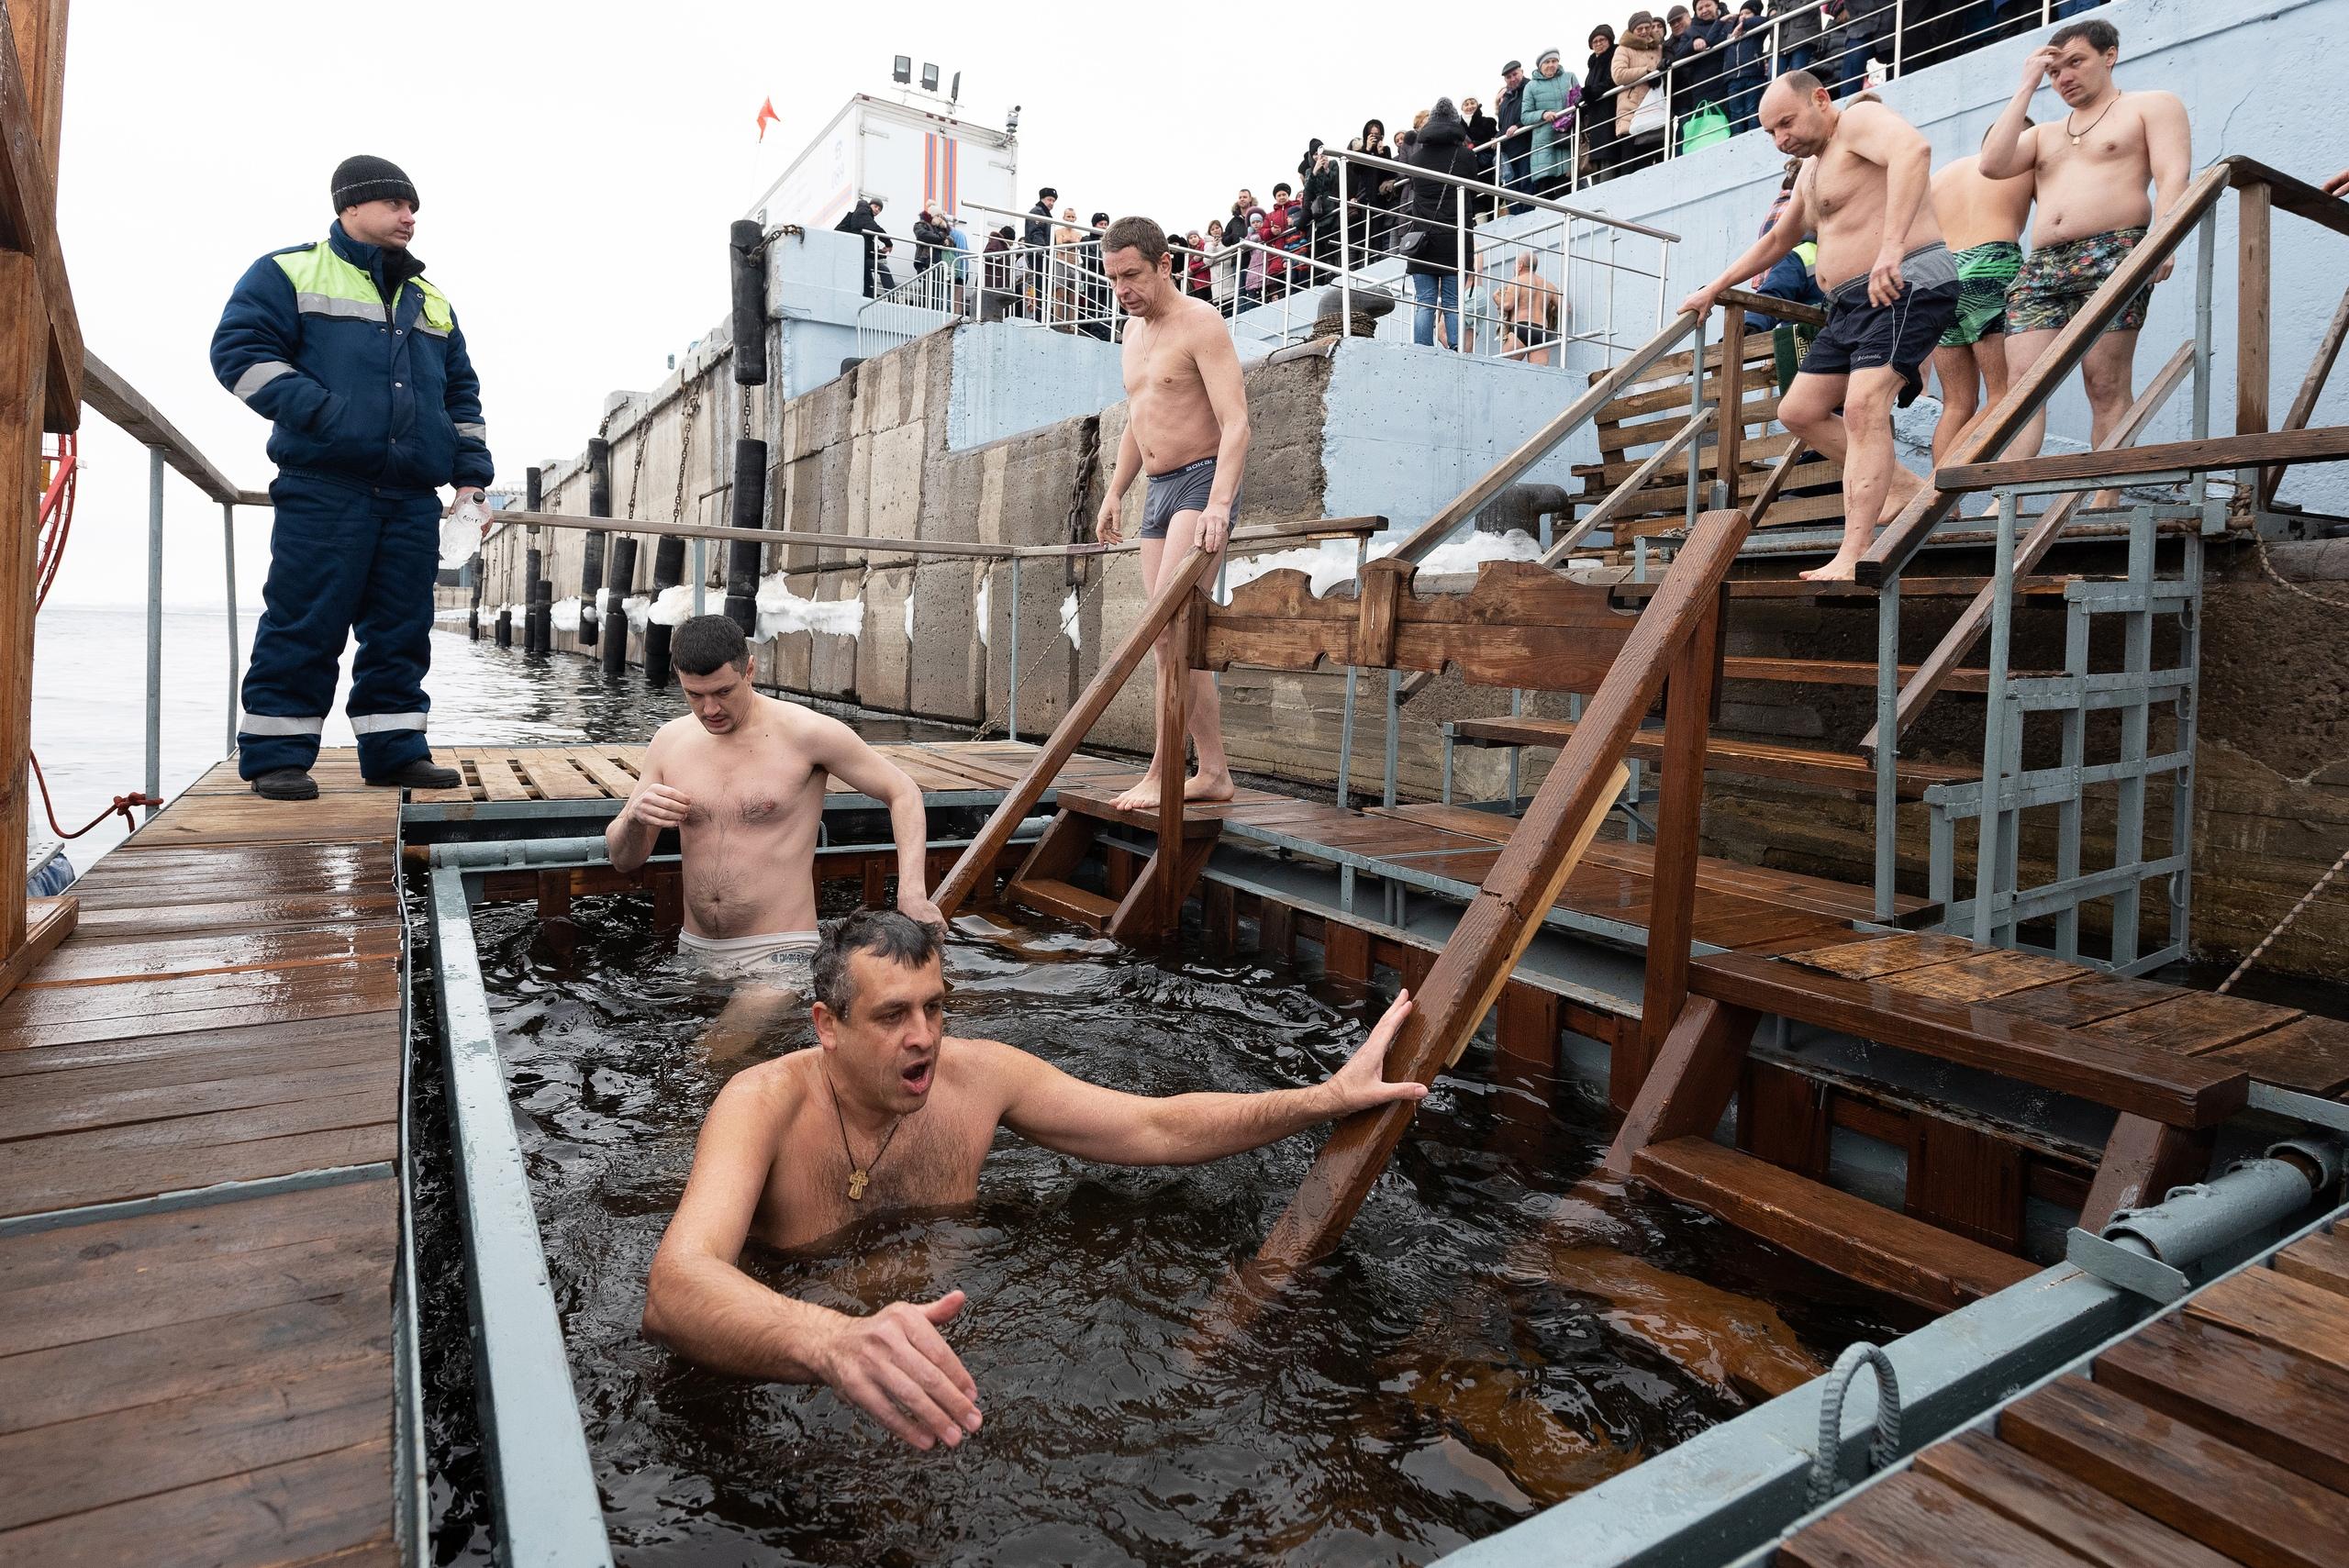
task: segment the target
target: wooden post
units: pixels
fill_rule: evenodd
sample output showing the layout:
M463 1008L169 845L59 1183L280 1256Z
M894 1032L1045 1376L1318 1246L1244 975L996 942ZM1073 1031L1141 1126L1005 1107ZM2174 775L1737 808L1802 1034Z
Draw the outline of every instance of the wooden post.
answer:
M1428 1083L1457 1059L1571 874L1627 775L1621 759L1683 647L1715 606L1720 587L1751 526L1744 513L1731 510L1704 513L1627 639L1512 836L1502 850L1429 975L1416 1008L1388 1051L1387 1076ZM1257 1262L1275 1277L1326 1253L1342 1234L1410 1121L1408 1105L1358 1114L1339 1125L1258 1253Z
M1741 305L1726 305L1722 312L1722 360L1718 387L1716 428L1716 477L1723 485L1720 506L1733 508L1741 506L1740 473L1744 421L1743 402L1745 311Z
M1028 769L1003 799L933 896L942 914L950 919L990 872L1013 833L1141 662L1174 614L1183 606L1216 564L1215 555L1195 550L1159 586L1158 592L1031 762Z
M1179 931L1187 883L1175 874L1187 852L1184 828L1184 797L1192 664L1199 644L1193 634L1196 589L1177 606L1159 643L1154 742L1158 789L1155 906L1147 917L1160 939L1173 938Z
M1709 721L1718 670L1722 615L1719 596L1698 621L1674 660L1667 684L1662 780L1652 872L1651 904L1640 1040L1643 1058L1652 1061L1686 1004Z
M2267 431L2270 386L2271 191L2264 183L2244 183L2238 191L2238 318L2236 330L2237 389L2236 435Z
M0 994L13 986L17 958L28 942L28 905L24 873L29 838L28 757L41 442L44 426L74 428L79 409L57 406L72 384L52 382L53 323L71 323L71 301L54 251L54 202L66 15L64 0L17 0L5 8L9 26L0 43L0 163L5 163L0 226L22 250L0 250L0 973L10 976Z

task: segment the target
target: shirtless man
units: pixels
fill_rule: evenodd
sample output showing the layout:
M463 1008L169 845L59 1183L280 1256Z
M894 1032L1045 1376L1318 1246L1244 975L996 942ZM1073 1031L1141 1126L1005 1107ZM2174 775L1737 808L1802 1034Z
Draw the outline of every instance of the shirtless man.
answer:
M1936 217L1930 188L1930 149L1923 137L1880 101L1835 106L1826 86L1808 71L1781 74L1763 95L1760 121L1780 151L1807 160L1778 222L1717 279L1687 298L1680 309L1703 315L1727 287L1771 267L1816 230L1818 284L1827 296L1829 317L1780 403L1779 420L1807 445L1842 465L1845 518L1842 545L1830 563L1800 573L1812 581L1851 581L1881 517L1896 513L1924 481L1897 461L1890 416L1921 388L1921 367L1955 313L1960 284Z
M2007 349L2009 378L2022 375L2141 239L2153 220L2177 203L2188 181L2191 159L2190 127L2178 97L2163 90L2122 93L2111 78L2121 39L2111 24L2099 18L2066 24L2026 60L2020 86L1983 142L1979 169L1992 180L2034 174L2037 204L2031 254L2009 289ZM2091 412L2090 444L2100 446L2133 401L2132 361L2151 287L2135 296L2087 351L2080 369ZM2070 111L2059 126L2032 126L2026 110L2043 79L2049 79ZM2043 405L2003 451L2009 461L2037 455L2046 423ZM2154 281L2166 280L2173 264L2165 260ZM2114 493L2104 492L2098 504L2115 504Z
M838 720L759 694L750 679L750 651L740 628L723 614L691 617L674 630L670 655L692 713L664 724L646 749L637 786L605 834L611 864L627 873L644 863L663 828L680 831L685 902L679 952L715 978L743 982L706 1043L716 1055L741 1046L808 989L808 964L818 940L813 853L829 775L888 806L898 861L897 907L916 919L943 924L941 913L926 895L926 817L922 794L914 782Z
M1934 429L1932 454L1937 467L1985 407L1996 406L2009 383L2006 347L2006 295L2023 261L2020 240L2033 201L2035 176L2030 172L1995 181L1980 172L1978 156L1966 156L1936 172L1932 183L1932 204L1953 254L1961 289L1955 317L1934 350L1933 362L1942 391L1943 411Z
M1129 217L1110 224L1103 238L1103 266L1128 321L1123 334L1122 373L1130 411L1113 473L1097 519L1097 536L1103 543L1120 543L1119 511L1137 471L1149 475L1140 544L1143 593L1153 595L1163 574L1186 559L1195 546L1213 555L1226 541L1238 501L1251 431L1239 362L1221 318L1210 304L1187 297L1172 278L1169 246L1156 222ZM1219 694L1209 673L1173 669L1171 628L1156 644L1156 679L1160 685L1187 673L1191 685L1187 727L1198 752L1198 772L1184 784L1185 800L1227 801L1235 794L1221 734ZM1154 757L1141 780L1117 798L1120 807L1150 810L1158 805L1158 758Z
M1540 273L1537 258L1530 249L1518 251L1510 281L1498 291L1497 307L1508 337L1509 351L1527 364L1544 365L1550 364L1550 346L1558 335L1559 292Z
M1383 1079L1386 1050L1411 1006L1406 994L1336 1073L1315 1086L1250 1094L1194 1093L1158 1098L1132 1095L1072 1078L1030 1053L996 1041L947 1036L939 929L890 913L861 911L828 929L815 957L813 1018L819 1046L746 1068L721 1089L704 1123L685 1195L650 1267L643 1331L693 1361L740 1378L827 1384L913 1447L954 1446L982 1424L975 1384L938 1330L964 1305L959 1289L926 1305L897 1301L859 1318L781 1295L751 1280L738 1265L746 1240L803 1248L869 1212L971 1203L998 1126L1076 1158L1122 1164L1194 1164L1241 1152L1363 1109L1425 1096L1423 1084Z

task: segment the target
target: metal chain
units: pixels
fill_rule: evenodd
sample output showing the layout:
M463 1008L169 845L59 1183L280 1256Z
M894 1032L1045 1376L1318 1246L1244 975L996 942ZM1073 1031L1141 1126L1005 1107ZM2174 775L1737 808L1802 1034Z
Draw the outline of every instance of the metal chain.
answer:
M649 409L646 415L640 417L635 428L636 443L631 473L628 502L624 516L631 520L637 517L636 507L639 484L646 450L648 433L646 426L649 416Z
M675 491L673 505L672 526L682 524L685 488L695 421L697 416L701 400L701 383L697 380L689 385L686 395L687 401L683 414Z

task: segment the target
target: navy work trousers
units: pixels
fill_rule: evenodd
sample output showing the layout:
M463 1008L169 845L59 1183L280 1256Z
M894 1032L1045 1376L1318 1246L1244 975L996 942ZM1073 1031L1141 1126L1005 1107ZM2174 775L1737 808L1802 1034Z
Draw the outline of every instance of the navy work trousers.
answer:
M315 762L347 635L357 634L351 688L345 706L356 735L362 775L377 778L429 755L424 677L429 668L441 506L434 493L375 488L307 473L286 471L270 487L275 515L263 609L242 687L243 716L239 726L239 773L249 780L280 768L308 769Z

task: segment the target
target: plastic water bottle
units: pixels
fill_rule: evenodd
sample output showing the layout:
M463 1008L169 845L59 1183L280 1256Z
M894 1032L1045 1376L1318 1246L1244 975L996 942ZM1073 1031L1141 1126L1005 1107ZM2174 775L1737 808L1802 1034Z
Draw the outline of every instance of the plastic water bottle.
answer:
M445 519L440 528L439 551L440 568L451 569L462 566L476 553L489 524L490 513L482 501L478 491L469 491Z

